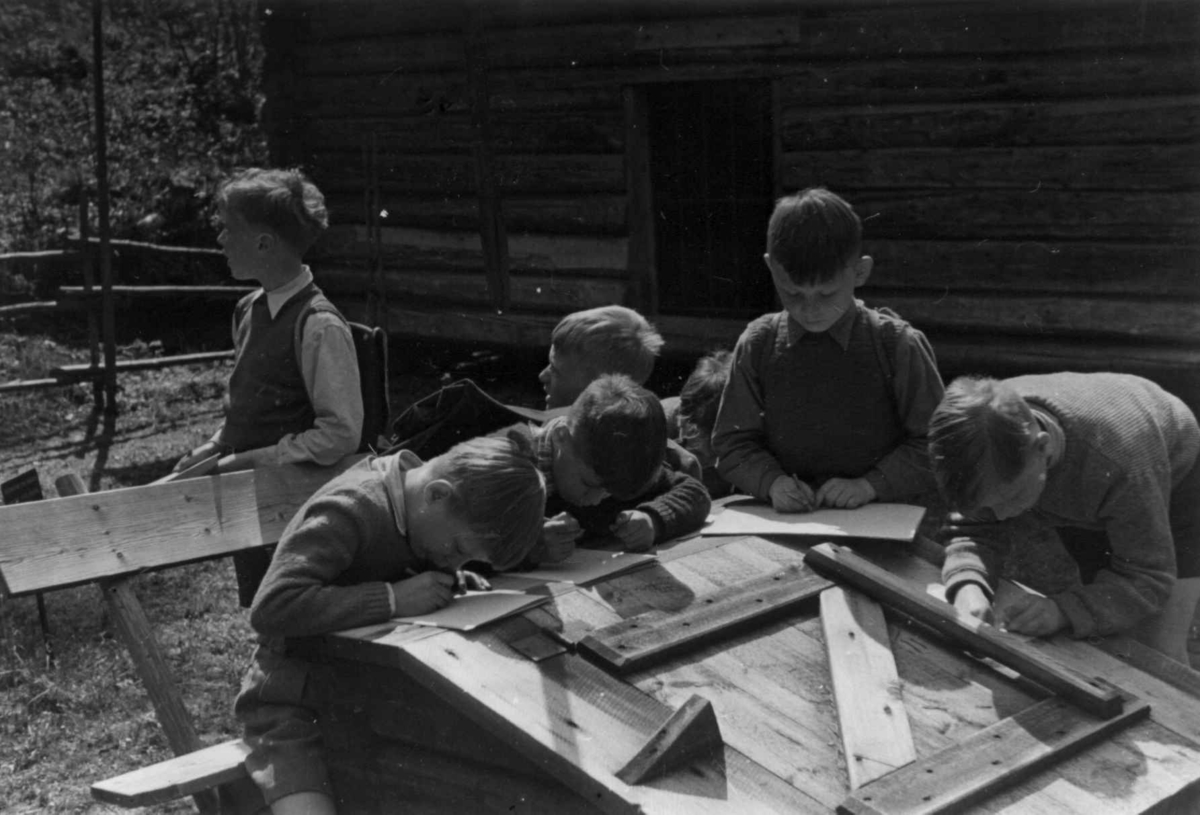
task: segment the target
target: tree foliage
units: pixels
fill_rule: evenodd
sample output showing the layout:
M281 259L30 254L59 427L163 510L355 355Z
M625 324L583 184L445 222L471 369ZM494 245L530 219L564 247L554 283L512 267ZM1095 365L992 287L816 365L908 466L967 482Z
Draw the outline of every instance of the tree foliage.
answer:
M113 236L180 244L213 245L207 200L216 181L235 167L266 162L266 144L258 123L262 53L255 0L102 0L103 61ZM0 252L56 248L78 224L81 198L96 199L92 0L0 0ZM95 234L95 206L91 206L91 232Z

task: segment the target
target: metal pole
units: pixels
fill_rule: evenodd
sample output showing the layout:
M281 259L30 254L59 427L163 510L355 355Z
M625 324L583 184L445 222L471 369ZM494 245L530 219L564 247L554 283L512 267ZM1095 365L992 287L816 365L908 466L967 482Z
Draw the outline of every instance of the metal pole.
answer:
M96 121L96 171L102 303L102 334L104 346L104 370L105 410L110 413L116 413L116 381L115 316L112 289L112 268L111 263L109 193L107 170L106 124L103 67L102 0L92 0L93 20L94 90Z

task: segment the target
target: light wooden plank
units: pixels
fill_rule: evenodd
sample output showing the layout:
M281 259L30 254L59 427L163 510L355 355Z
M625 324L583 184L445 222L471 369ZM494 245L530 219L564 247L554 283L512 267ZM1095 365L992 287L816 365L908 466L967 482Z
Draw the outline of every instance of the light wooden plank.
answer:
M203 748L90 785L92 796L99 801L124 807L140 807L167 802L246 777L244 761L251 748L239 739Z
M48 588L56 588L229 554L239 550L275 543L300 505L321 485L363 457L354 455L331 467L292 465L53 499L33 504L0 507L0 521L6 529L5 544L0 551L0 576L5 594L17 595Z
M821 617L838 716L839 726L851 789L855 789L915 760L916 752L883 612L879 605L859 592L835 586L822 592L820 598Z
M927 815L957 811L989 796L996 790L1018 782L1148 716L1151 708L1143 701L1128 697L1120 715L1104 720L1096 720L1061 698L1053 697L988 728L968 740L919 761L861 788L839 806L838 812L850 815L901 815L905 813Z
M1110 687L1088 681L1071 670L1046 660L1022 638L1009 634L959 612L954 606L925 594L914 585L868 561L848 548L823 542L809 550L805 560L811 567L848 583L905 615L915 619L965 647L995 659L1100 717L1109 718L1118 714L1122 706L1121 695Z
M607 812L628 812L634 805L649 813L674 811L681 793L688 795L689 811L728 813L779 811L769 802L780 793L795 801L800 796L782 789L771 778L727 748L722 762L701 764L652 784L630 788L613 775L670 716L670 709L576 656L564 655L535 664L502 645L502 625L487 635L469 638L450 633L408 645L400 656L405 672L468 715Z
M623 673L641 669L704 643L717 636L728 636L759 624L777 615L785 615L832 584L807 569L793 567L774 574L749 580L696 599L689 607L677 612L652 611L596 631L579 642L579 648L614 670Z

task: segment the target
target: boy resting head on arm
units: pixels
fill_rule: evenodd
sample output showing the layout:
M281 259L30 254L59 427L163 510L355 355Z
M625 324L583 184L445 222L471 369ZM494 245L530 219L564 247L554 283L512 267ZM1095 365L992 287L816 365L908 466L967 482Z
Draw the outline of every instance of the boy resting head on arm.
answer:
M309 636L433 611L449 603L464 566L477 561L502 570L521 562L538 542L544 515L546 486L527 438L515 433L503 438L479 438L461 443L426 463L407 451L363 461L330 481L305 502L285 530L252 607L250 619L260 641L234 708L252 748L245 764L274 812L333 812L333 801L319 746L318 704L304 692L309 665L287 655L285 638Z

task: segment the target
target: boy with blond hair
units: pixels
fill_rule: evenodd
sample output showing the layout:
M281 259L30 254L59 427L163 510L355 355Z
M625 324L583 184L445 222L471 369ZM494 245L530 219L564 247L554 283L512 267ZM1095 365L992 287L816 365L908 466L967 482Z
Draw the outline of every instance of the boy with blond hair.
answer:
M652 324L636 311L622 306L609 305L571 313L562 319L552 331L548 363L538 376L546 393L546 409L568 408L590 383L602 374L624 374L639 385L644 385L653 371L656 359L663 345L663 340Z
M950 385L930 424L930 448L937 481L952 510L943 575L948 600L965 613L1026 635L1047 636L1066 629L1074 637L1100 636L1123 631L1187 665L1186 640L1200 594L1200 431L1195 416L1181 400L1141 377L1111 373L1058 373L1009 379L959 378ZM1050 596L1024 595L993 612L993 599L1001 567L1042 556L1030 547L1065 546L1079 567L1082 579L1065 586L1047 586Z
M769 221L765 261L784 309L751 322L738 341L727 385L720 404L712 439L720 475L740 490L769 503L780 512L808 511L820 506L854 508L872 501L920 501L936 492L925 449L928 419L944 391L931 348L923 334L890 311L871 309L855 298L855 289L867 282L874 261L861 253L861 221L848 202L821 187L780 199Z
M547 489L527 438L514 433L504 438L479 438L464 442L426 463L407 451L363 461L325 484L300 509L285 530L251 610L250 621L260 640L234 708L251 749L245 764L274 813L330 813L336 810L320 746L318 719L321 706L305 683L311 666L287 654L286 638L310 636L430 612L448 604L459 579L486 588L475 576L460 572L468 562L483 562L501 570L519 563L539 540Z
M668 448L665 416L658 398L625 375L603 375L588 385L572 404L567 414L553 418L540 428L517 427L531 438L540 467L548 481L547 515L539 547L531 555L532 562L552 563L569 556L578 541L590 537L616 536L627 551L645 551L660 542L700 529L712 504L704 486L680 466L674 452Z
M235 361L226 399L224 424L211 439L182 458L174 469L179 472L218 452L223 455L219 468L224 471L308 461L329 465L359 449L363 410L356 353L348 323L317 287L303 256L329 223L323 195L299 170L250 168L223 182L215 197L222 227L218 239L235 280L256 280L262 287L242 298L236 306L233 323Z

